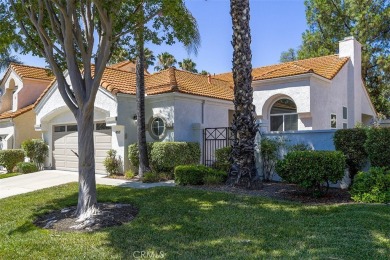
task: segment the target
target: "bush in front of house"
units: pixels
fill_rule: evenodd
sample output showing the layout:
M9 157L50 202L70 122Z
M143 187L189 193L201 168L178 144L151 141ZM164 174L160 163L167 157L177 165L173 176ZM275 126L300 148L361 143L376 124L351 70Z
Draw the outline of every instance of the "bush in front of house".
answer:
M324 191L323 185L325 182L328 189L329 182L335 183L339 180L341 180L344 175L345 165L345 157L342 152L338 151L295 151L287 154L283 160L278 161L276 167L276 171L281 178L285 181L296 184L312 192L313 195L322 195Z
M367 140L365 144L366 151L367 151L370 162L372 167L390 167L390 147L389 143L390 137L390 128L385 128L375 127L377 128L372 128L368 130L367 136Z
M117 151L113 149L111 149L107 151L107 157L104 159L103 164L105 166L106 172L107 172L109 176L114 175L121 175L122 173L122 164L121 157L119 156L117 156Z
M155 172L151 172L153 171L144 173L143 177L142 178L142 182L146 183L150 183L159 182L160 178L159 174Z
M11 173L17 164L17 163L25 161L24 160L25 154L23 150L19 149L11 149L7 150L0 150L0 165L7 169L7 173Z
M359 202L374 203L390 203L390 170L385 168L376 167L372 167L368 172L359 172L355 177L354 182L352 186L350 191L352 199Z
M130 163L133 168L134 171L138 171L139 163L139 155L138 144L136 143L129 145L128 150L128 156ZM147 144L147 148L149 160L150 162L151 156L151 151L154 143L152 142L148 142Z
M214 164L214 167L218 170L225 171L223 172L228 172L230 169L232 164L230 160L230 155L232 151L232 149L229 145L229 147L226 147L215 150L215 154L216 160Z
M279 159L279 149L284 145L284 141L283 140L273 139L265 137L262 137L261 141L260 142L260 155L262 163L263 180L266 181L270 181L274 172L275 167L276 163Z
M20 162L18 163L17 164L17 172L25 174L29 173L36 172L39 170L35 163L29 162Z
M175 182L180 185L200 185L204 184L211 185L220 184L226 181L227 177L227 173L223 171L214 169L203 165L180 165L175 168L174 174L175 176Z
M336 150L343 152L346 158L346 163L349 170L349 177L353 180L355 175L364 167L367 162L368 156L366 151L364 145L367 139L367 130L363 128L355 128L351 129L340 129L336 131L333 139Z
M48 146L44 142L42 139L28 139L30 140L25 140L21 145L21 146L24 151L26 156L30 158L31 162L32 162L36 165L38 169L43 169L43 166L45 159L48 155Z

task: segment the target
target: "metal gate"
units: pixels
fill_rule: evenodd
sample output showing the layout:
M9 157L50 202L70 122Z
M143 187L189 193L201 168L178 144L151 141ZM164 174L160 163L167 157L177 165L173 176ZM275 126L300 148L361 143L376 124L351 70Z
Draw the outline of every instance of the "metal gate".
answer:
M215 150L229 146L230 146L233 139L233 135L231 129L228 127L222 127L220 128L205 128L203 131L203 164L207 166L212 166L216 160L215 155Z

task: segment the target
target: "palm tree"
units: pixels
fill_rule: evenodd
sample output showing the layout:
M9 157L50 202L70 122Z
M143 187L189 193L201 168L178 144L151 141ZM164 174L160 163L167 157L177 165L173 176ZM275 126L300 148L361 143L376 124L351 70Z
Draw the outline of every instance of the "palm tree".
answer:
M178 63L180 68L187 71L195 73L199 73L198 72L195 67L196 67L196 63L194 63L191 59L187 58L189 59L183 59L183 61Z
M173 55L167 52L163 52L157 56L158 61L158 65L153 68L157 71L159 71L170 68L171 67L176 64L177 61L176 60Z
M144 48L144 60L145 58L144 66L147 71L149 67L149 66L153 66L156 59L156 58L153 53L149 48Z
M207 72L209 71L203 70L199 73L202 75L208 75L211 73Z
M10 54L9 51L5 51L7 52L0 53L0 72L1 72L7 69L11 63L21 63L21 62L18 57Z
M259 182L259 178L257 174L255 162L255 138L258 128L256 122L255 106L253 104L253 90L251 86L252 79L251 48L250 49L251 38L249 22L250 17L249 0L231 0L231 14L233 26L233 38L232 43L234 51L233 54L233 69L234 91L234 98L235 112L233 117L232 130L234 138L232 146L232 152L231 157L233 163L229 173L228 184L235 185L244 186L248 188L255 188Z

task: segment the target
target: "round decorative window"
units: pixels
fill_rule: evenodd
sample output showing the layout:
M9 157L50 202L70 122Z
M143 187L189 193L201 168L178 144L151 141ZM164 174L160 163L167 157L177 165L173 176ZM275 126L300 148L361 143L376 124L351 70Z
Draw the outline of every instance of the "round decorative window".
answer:
M157 117L153 118L150 124L151 136L156 139L160 139L164 136L166 128L166 125L165 120L164 120L160 117Z

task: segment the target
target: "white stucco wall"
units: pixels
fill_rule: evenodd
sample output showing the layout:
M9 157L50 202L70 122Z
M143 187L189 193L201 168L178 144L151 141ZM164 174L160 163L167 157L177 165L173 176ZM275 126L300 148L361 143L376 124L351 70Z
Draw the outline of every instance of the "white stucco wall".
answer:
M2 139L1 143L0 144L0 149L3 150L7 149L11 149L13 148L14 132L14 121L13 123L12 119L7 119L5 120L0 120L0 135Z
M303 76L287 77L285 78L269 80L255 81L252 83L253 89L253 102L256 107L256 114L262 121L262 125L266 127L269 130L270 111L273 104L278 100L282 98L288 98L293 100L297 106L298 120L298 130L311 130L312 126L311 117L312 117L310 105L311 100L310 89L310 79L308 75Z

